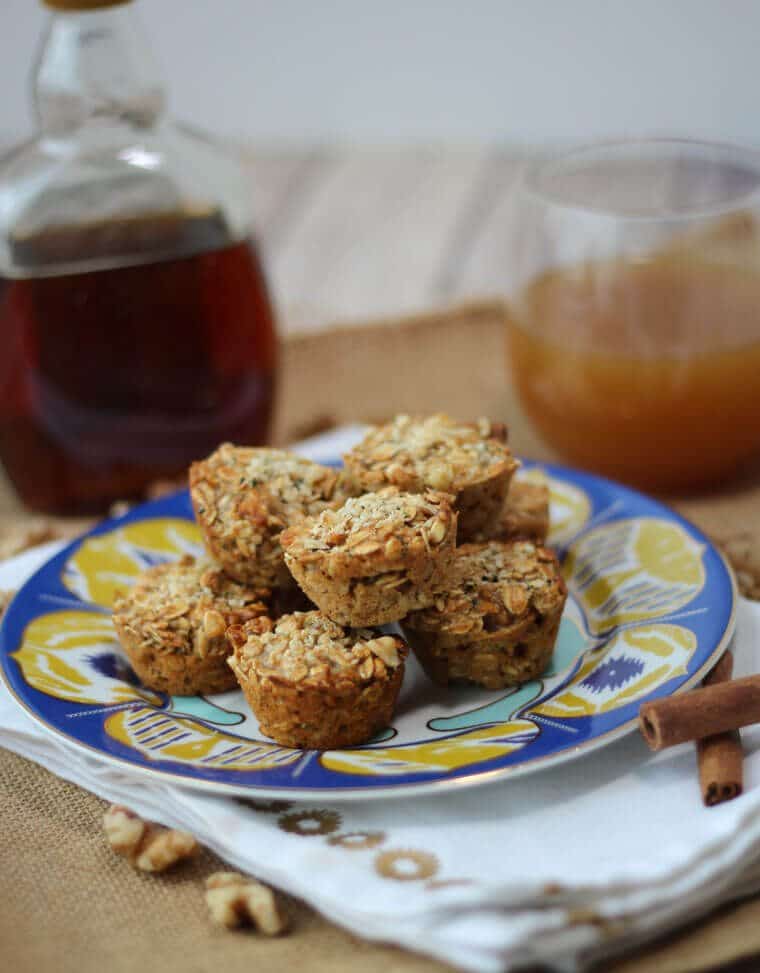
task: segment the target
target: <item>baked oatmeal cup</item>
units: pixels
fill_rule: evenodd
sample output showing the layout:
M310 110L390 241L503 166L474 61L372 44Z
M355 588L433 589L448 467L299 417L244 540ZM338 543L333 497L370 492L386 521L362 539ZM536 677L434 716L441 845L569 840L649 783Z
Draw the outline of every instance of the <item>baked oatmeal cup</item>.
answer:
M396 700L401 686L408 649L401 637L381 634L368 629L346 629L317 611L284 616L275 622L262 618L229 629L228 636L234 648L229 663L263 732L283 746L322 750L362 744L391 723Z
M434 682L444 685L454 680L467 680L493 690L523 683L539 676L547 666L553 651L566 598L566 589L557 559L551 551L530 541L490 542L464 545L457 549L447 573L445 593L430 608L412 613L402 624L407 639L423 667Z
M340 473L282 450L233 446L228 443L221 446L205 460L191 464L189 478L192 504L207 550L227 573L240 582L275 588L293 587L293 581L284 564L279 535L288 525L332 506L339 506L343 498L339 487Z
M329 510L292 526L281 535L286 564L302 589L321 611L339 624L354 626L379 625L399 620L411 611L432 604L441 586L441 579L451 558L455 544L457 518L448 495L432 491L421 494L402 493L392 486L348 500L337 510Z
M526 539L541 543L545 541L550 528L550 498L549 489L546 484L532 482L525 480L513 480L510 486L501 518L499 536L503 539Z
M454 496L454 506L459 515L459 540L463 541L488 528L501 514L512 476L518 465L506 444L506 427L483 418L473 423L458 422L443 413L427 417L398 416L389 424L373 428L357 446L344 456L347 475L355 490L372 491L391 485L407 492L420 493L430 489L448 492Z
M484 530L477 533L473 540L480 542L493 539L506 540L526 539L539 543L545 542L550 524L550 505L549 488L544 484L512 479L506 501L500 516Z
M229 578L216 565L187 556L179 561L155 566L140 575L130 591L117 597L113 609L113 621L117 634L135 672L146 687L172 695L192 695L225 691L234 688L237 683L226 662L232 649L225 636L227 627L267 615L269 591L243 585Z

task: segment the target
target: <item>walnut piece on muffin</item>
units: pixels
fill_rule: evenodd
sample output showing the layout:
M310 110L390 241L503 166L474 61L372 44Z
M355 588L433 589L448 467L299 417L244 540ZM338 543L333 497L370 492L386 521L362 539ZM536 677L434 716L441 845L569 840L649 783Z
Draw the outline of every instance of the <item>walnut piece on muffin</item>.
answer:
M530 540L540 543L545 541L549 530L550 520L550 498L548 485L522 480L512 480L504 507L499 518L494 521L472 538L476 541L484 541L492 539L505 540Z
M459 514L459 539L464 542L487 528L500 517L512 475L518 465L506 444L506 427L483 418L473 423L460 423L441 413L427 417L398 416L389 424L371 429L362 442L344 456L347 475L355 491L374 491L390 484L404 491L418 493L430 489L448 492L454 496L454 505Z
M381 634L366 628L346 629L318 611L286 615L275 621L262 618L229 629L228 636L235 649L229 663L264 733L283 746L320 750L362 744L390 723L403 676L408 647L399 636Z
M230 576L243 583L271 587L293 587L293 581L284 564L278 536L285 527L308 515L314 515L331 506L339 506L344 497L339 487L341 476L338 472L282 450L240 447L225 443L205 460L192 464L189 475L190 493L196 518L209 553Z
M310 599L330 618L343 625L379 625L399 620L411 611L432 604L441 587L441 579L455 547L457 519L448 495L433 491L418 494L402 493L393 486L347 500L339 510L325 510L317 517L304 520L288 528L281 536L287 566Z
M448 570L445 591L432 607L410 614L402 626L409 643L431 679L444 685L453 680L468 680L493 690L529 681L541 674L551 658L566 597L566 589L557 559L551 551L530 541L490 542L463 545L457 549Z
M149 688L173 695L192 695L225 691L235 688L235 679L226 661L232 650L225 633L229 626L267 615L270 590L246 586L228 577L215 565L187 556L176 562L154 566L138 577L132 589L116 599L113 611L113 621L118 637L142 683Z

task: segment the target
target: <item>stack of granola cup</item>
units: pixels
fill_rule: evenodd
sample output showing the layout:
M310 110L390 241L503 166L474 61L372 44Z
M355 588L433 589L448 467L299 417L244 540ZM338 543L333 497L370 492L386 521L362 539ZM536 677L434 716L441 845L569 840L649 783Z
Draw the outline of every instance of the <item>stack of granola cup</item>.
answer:
M162 692L193 694L224 691L239 683L264 733L285 746L325 750L364 743L391 722L410 643L429 676L442 684L466 679L493 690L529 680L543 671L552 653L566 592L555 556L542 545L548 526L548 497L544 486L512 480L517 465L506 444L506 429L488 422L458 423L443 414L424 418L400 416L386 426L375 428L345 458L345 469L339 472L283 451L224 445L190 469L190 493L208 557L150 569L115 605L114 620L120 639L143 683Z

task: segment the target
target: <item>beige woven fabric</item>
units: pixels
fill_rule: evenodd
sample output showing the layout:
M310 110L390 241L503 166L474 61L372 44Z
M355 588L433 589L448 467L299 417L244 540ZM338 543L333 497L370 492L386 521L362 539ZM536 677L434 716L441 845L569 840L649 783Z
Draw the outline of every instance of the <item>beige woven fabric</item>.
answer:
M0 870L3 892L0 907L0 968L18 973L76 973L152 971L191 973L215 969L229 973L263 973L292 970L326 973L338 970L386 973L395 969L410 973L431 973L444 967L426 959L406 955L394 948L364 943L320 919L304 905L287 897L286 905L295 925L291 936L271 940L251 932L229 932L210 925L204 900L203 878L223 865L206 851L200 859L160 877L138 873L109 850L102 832L103 801L6 751L0 750Z
M103 801L27 761L0 748L0 876L4 892L0 909L0 944L3 968L20 973L115 973L160 970L164 973L193 973L216 969L228 973L278 973L289 970L319 973L444 973L446 966L390 947L363 942L335 927L300 902L286 897L286 906L294 924L291 936L270 940L250 932L229 932L210 926L203 898L203 878L221 864L210 852L173 873L157 877L138 873L109 850L102 832ZM639 954L605 967L611 973L694 973L760 951L760 900L724 909L712 919Z
M0 749L0 968L23 973L122 973L158 970L168 973L303 971L307 973L417 973L447 969L440 964L392 948L366 943L344 933L300 903L288 899L295 929L290 937L272 940L249 933L231 933L211 927L206 915L201 879L220 864L210 854L172 874L154 877L137 873L108 850L101 831L102 801L20 758ZM486 414L495 419L510 418L511 443L517 453L538 458L549 456L525 423L504 375L502 314L499 305L482 305L408 320L291 339L285 344L277 438L282 443L336 422L385 418L395 412L445 409L460 416ZM731 908L657 947L604 968L617 973L691 973L760 951L760 899ZM673 504L718 538L729 538L736 557L747 563L748 577L760 578L760 517L760 477L750 477L720 495L675 499ZM9 493L0 489L0 509L14 529L20 524Z

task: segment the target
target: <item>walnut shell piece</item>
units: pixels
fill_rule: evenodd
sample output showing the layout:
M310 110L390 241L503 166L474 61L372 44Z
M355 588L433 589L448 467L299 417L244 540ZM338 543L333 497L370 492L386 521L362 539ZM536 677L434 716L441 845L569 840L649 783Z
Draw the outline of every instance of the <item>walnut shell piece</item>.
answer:
M259 932L268 936L276 936L287 932L289 928L288 918L272 889L254 879L235 872L217 872L207 877L205 897L211 921L228 929L234 929L243 926L252 926Z
M104 828L109 845L115 853L125 858L138 870L149 872L161 872L195 856L199 850L198 844L193 836L186 832L167 828L142 819L129 809L119 805L112 805L106 811L103 818Z

